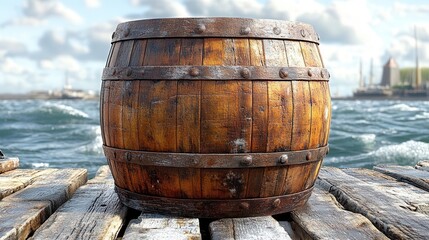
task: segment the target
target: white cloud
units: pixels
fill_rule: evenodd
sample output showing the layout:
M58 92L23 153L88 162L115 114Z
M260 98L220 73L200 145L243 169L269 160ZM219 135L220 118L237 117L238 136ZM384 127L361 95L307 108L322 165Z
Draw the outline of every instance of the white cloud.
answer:
M97 8L101 6L101 4L100 0L85 0L85 5L89 8Z
M142 17L147 18L152 17L150 18L159 17L184 17L190 15L185 5L178 1L164 0L131 0L131 3L136 6L142 6L147 9L139 16L132 16L132 18L140 18Z
M22 11L24 15L9 20L1 24L2 27L9 26L19 25L30 26L36 26L42 23L46 22L47 19L51 17L57 17L65 19L72 23L77 24L82 23L83 21L82 17L76 12L70 8L66 7L64 4L57 0L26 0L23 5Z
M25 67L16 62L15 61L14 59L10 58L3 58L5 59L0 59L0 72L4 73L5 74L20 75L27 72Z
M400 14L407 13L421 13L426 14L424 13L429 13L429 4L413 4L396 2L394 4L394 9L396 13L402 13Z

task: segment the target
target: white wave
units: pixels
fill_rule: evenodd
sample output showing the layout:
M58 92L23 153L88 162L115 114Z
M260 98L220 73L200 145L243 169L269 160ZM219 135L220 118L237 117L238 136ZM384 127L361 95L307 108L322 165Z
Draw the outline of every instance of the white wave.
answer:
M89 118L89 115L86 113L80 110L67 105L62 104L58 103L52 103L48 102L43 106L47 107L46 111L47 110L50 112L52 112L52 110L57 110L61 112L69 115L81 117L85 118Z
M413 120L418 120L425 119L429 119L429 112L423 112L423 113L415 115L414 117L411 117L408 119Z
M419 111L420 109L416 107L415 107L402 103L398 104L396 104L388 107L384 109L389 110L407 111Z
M412 140L394 145L390 145L381 147L375 151L370 153L374 158L375 162L381 163L382 162L401 162L401 160L408 160L412 159L414 161L429 159L429 143L422 142Z
M368 144L373 143L375 142L376 136L375 134L360 134L362 135L354 136L351 138L357 139L364 143Z
M90 153L103 154L102 146L103 142L102 144L101 130L99 126L93 126L92 128L91 126L91 131L94 138L93 139L90 143L79 147L78 151L81 152Z
M49 163L33 163L31 164L33 168L45 168L49 167Z

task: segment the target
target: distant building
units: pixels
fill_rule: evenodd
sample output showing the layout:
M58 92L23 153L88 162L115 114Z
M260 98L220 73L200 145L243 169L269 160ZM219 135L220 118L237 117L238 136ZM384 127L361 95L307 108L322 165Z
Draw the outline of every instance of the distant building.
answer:
M395 60L391 57L389 59L383 67L382 79L380 85L386 87L390 87L397 86L401 84L400 79L400 70L398 65Z

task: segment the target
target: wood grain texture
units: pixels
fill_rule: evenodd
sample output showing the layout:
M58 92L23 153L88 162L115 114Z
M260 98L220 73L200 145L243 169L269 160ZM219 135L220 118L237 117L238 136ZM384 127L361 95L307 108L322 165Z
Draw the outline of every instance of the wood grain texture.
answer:
M54 169L54 171L50 171L40 172L44 175L39 175L32 184L17 192L9 196L2 199L2 201L50 201L51 205L51 211L55 211L60 206L71 197L78 187L86 183L87 179L87 169Z
M427 227L429 224L429 212L427 211L429 204L429 192L420 189L405 183L401 183L386 175L373 171L365 169L347 169L343 170L325 167L321 171L319 175L321 186L335 196L338 201L348 210L359 213L367 218L381 231L389 238L398 239L425 239L429 237Z
M70 198L79 186L83 185L86 181L86 170L82 169L67 169L61 170L55 169L39 170L40 171L30 170L23 171L15 170L17 172L10 174L9 176L13 175L21 179L26 177L30 184L24 188L4 198L0 202L0 239L25 239L35 231L56 209ZM7 173L0 175L3 176L9 174Z
M122 127L123 147L132 150L139 150L139 143L138 122L138 115L139 105L138 106L139 95L138 94L140 85L139 81L124 81L123 84L124 90L122 100L122 118L121 116L122 123Z
M19 167L19 159L15 157L8 157L4 159L0 159L0 174L5 172L13 170Z
M143 65L146 48L147 40L135 40L130 57L129 66L141 66Z
M201 81L179 81L177 88L177 151L182 152L192 152L196 153L200 151L200 119L201 97ZM180 65L202 65L203 49L203 39L182 39L180 54Z
M385 235L378 230L369 220L360 214L345 210L337 201L334 196L326 191L316 187L313 191L311 196L304 207L292 212L292 220L299 226L298 229L302 229L305 233L300 235L307 235L312 239L357 239L388 239Z
M320 56L319 51L317 44L308 42L300 42L301 47L302 51L303 59L304 57L305 66L310 67L323 67L322 61Z
M239 104L237 100L238 88L239 84L235 82L219 81L208 81L202 84L201 95L201 153L220 152L226 153L231 152L240 147L250 144L240 139L241 129L238 128L239 118ZM225 39L212 38L208 39L204 39L203 65L233 65L235 61L234 47L232 39Z
M111 81L103 81L102 88L102 90L100 94L100 117L101 133L103 144L110 146L110 141L109 110L110 106L109 102Z
M136 239L159 240L181 239L192 240L200 240L201 238L199 223L198 219L194 218L174 218L161 215L155 214L142 213L137 219L131 221L127 227L122 239L126 240L128 239L132 240Z
M111 81L109 86L108 105L108 119L107 126L109 138L109 146L120 148L123 148L124 144L123 131L123 120L122 122L123 114L123 99L124 85L124 81Z
M294 151L308 149L310 138L311 133L311 129L312 111L310 90L308 82L304 81L292 81L293 108L293 112L292 114L293 118L292 122L293 122L291 142L291 150Z
M114 190L110 172L102 168L98 172L94 179L90 180L87 185L79 188L70 200L60 207L34 234L32 239L116 239L117 236L123 224L125 216L127 212L127 208L121 204Z
M291 142L293 114L293 101L292 84L291 82L277 81L268 81L268 120L269 118L268 127L268 143L267 150L268 152L279 151L287 151L291 150ZM279 40L263 40L266 66L288 66L288 62L284 42Z
M291 239L284 229L279 224L275 219L270 216L265 217L237 218L227 218L218 220L213 222L209 224L211 239L214 240L264 240Z
M323 146L325 138L325 134L328 130L327 128L327 124L324 118L324 112L325 108L326 100L325 92L322 87L322 84L318 82L309 82L309 89L311 100L310 98L311 104L311 120L310 124L311 128L310 133L310 138L308 148L312 149L313 148L317 148Z
M373 168L376 171L383 173L392 177L398 180L398 181L405 182L418 187L424 190L429 191L429 172L416 169L416 168L408 166L382 165L378 165Z
M7 172L0 175L0 199L10 195L26 187L34 182L38 178L51 173L55 171L50 169L43 170L39 170L33 169L34 170L22 169L17 169L12 171Z

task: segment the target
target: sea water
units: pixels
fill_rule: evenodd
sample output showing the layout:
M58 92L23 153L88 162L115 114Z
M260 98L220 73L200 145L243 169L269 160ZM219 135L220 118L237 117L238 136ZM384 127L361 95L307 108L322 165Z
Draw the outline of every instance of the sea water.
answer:
M0 100L0 148L6 156L19 157L21 168L87 168L91 177L101 165L107 164L102 149L102 142L99 124L99 101L75 100ZM323 160L325 166L370 168L378 164L390 164L413 165L419 161L429 159L429 102L421 101L356 101L332 100L332 119L329 143L330 147L330 154Z

